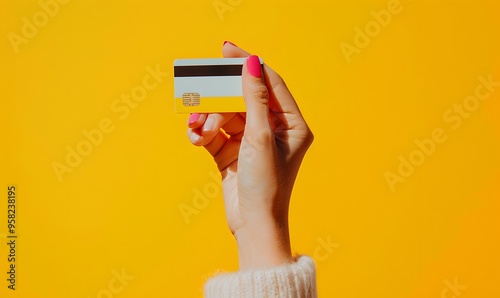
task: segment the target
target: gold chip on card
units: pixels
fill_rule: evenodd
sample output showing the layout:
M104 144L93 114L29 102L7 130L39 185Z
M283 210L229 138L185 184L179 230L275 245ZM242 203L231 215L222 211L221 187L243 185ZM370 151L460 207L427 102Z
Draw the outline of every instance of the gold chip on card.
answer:
M182 97L183 105L184 106L188 107L192 107L199 106L200 104L200 94L198 93L192 92L194 93L184 93Z

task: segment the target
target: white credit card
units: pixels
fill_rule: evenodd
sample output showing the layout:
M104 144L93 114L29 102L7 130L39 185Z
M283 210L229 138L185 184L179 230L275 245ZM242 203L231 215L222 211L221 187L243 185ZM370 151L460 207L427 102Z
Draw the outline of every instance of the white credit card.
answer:
M178 113L211 113L234 112L245 112L245 106L242 94L242 77L241 79L242 67L247 58L210 58L208 59L178 59L174 61L174 99L175 111ZM261 58L261 65L264 63Z

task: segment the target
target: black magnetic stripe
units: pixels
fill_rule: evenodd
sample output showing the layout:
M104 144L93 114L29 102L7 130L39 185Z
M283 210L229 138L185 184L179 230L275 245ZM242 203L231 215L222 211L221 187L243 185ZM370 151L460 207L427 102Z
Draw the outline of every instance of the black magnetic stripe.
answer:
M208 65L186 66L174 66L174 77L187 77L210 76L241 76L242 72L242 65L241 64L237 65Z

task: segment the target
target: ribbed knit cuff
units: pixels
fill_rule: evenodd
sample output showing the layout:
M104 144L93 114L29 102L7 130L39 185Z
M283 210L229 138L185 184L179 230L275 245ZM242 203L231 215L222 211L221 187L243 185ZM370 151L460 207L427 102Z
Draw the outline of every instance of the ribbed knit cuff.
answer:
M223 274L215 277L209 280L205 283L204 292L206 298L226 298L239 297L243 298L258 297L287 298L291 297L302 298L313 298L317 297L316 282L316 273L314 261L309 256L300 256L296 262L291 264L263 270L246 271L229 274Z

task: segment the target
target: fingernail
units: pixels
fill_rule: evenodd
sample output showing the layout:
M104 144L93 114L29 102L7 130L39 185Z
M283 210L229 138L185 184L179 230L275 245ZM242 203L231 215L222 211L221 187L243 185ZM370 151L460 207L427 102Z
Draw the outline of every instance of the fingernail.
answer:
M227 43L228 43L233 46L238 47L237 45L229 41L224 41L223 46Z
M214 129L215 122L213 118L209 117L208 118L205 122L204 126L203 127L203 131L210 131Z
M257 77L261 77L262 72L261 67L260 61L259 57L255 55L252 55L247 58L247 67L248 71L252 76Z
M194 123L199 119L200 115L199 113L193 113L191 114L190 115L188 120L188 124L190 125Z
M192 143L196 143L199 139L201 137L197 134L193 132L190 137L190 139Z

